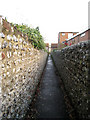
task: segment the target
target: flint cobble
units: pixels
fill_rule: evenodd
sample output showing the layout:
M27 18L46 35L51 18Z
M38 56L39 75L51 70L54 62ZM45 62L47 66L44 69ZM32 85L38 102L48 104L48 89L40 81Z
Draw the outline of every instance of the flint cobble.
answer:
M66 90L68 95L70 98L76 110L79 117L80 118L89 118L89 105L90 99L89 95L90 85L90 54L90 41L84 41L86 42L82 42L76 45L71 45L73 46L63 48L63 49L53 52L52 51L52 56L53 58L60 75L62 79Z

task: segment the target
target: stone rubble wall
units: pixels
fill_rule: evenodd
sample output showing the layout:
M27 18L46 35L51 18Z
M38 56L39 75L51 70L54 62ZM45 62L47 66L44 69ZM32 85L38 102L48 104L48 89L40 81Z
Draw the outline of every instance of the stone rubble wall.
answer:
M82 42L76 45L73 45L69 47L66 47L60 50L53 52L52 53L52 57L58 70L62 80L63 80L64 85L68 95L70 98L77 112L77 115L81 118L90 118L89 108L90 98L89 91L90 93L90 41L84 41L86 42Z
M38 83L44 68L46 61L47 57L47 53L42 50L38 50L33 48L33 47L27 39L25 39L19 35L18 34L16 37L14 33L7 34L3 33L0 33L0 118L20 118L24 117L26 112L27 112L28 106L31 103L34 92L35 94L36 87Z

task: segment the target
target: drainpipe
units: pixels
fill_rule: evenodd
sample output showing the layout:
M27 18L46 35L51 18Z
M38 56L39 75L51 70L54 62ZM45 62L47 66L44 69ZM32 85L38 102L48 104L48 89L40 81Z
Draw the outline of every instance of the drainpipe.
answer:
M79 42L79 35L78 37L78 44Z

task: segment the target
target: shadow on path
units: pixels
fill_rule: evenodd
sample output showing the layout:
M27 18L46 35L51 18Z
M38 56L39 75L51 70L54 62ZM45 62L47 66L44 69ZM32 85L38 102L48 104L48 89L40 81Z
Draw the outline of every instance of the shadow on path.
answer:
M66 111L66 107L64 101L64 97L62 91L60 87L59 78L55 73L55 68L52 61L51 56L49 56L47 62L46 68L45 68L43 77L42 78L40 88L40 92L35 103L35 108L37 111L37 115L35 116L39 119L44 119L51 118L51 119L55 118L55 119L57 118L61 120L69 120L69 119L68 115Z

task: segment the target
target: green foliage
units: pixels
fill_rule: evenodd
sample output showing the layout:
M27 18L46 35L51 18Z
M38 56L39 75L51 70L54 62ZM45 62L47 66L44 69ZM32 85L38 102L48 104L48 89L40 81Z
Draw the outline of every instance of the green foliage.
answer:
M26 25L22 24L23 25L14 24L15 27L16 25L17 30L22 31L20 32L24 33L28 35L28 39L32 44L35 48L40 49L44 49L45 51L45 45L44 40L41 34L40 35L39 27L33 28L31 28Z
M5 20L7 23L7 18L5 16Z

